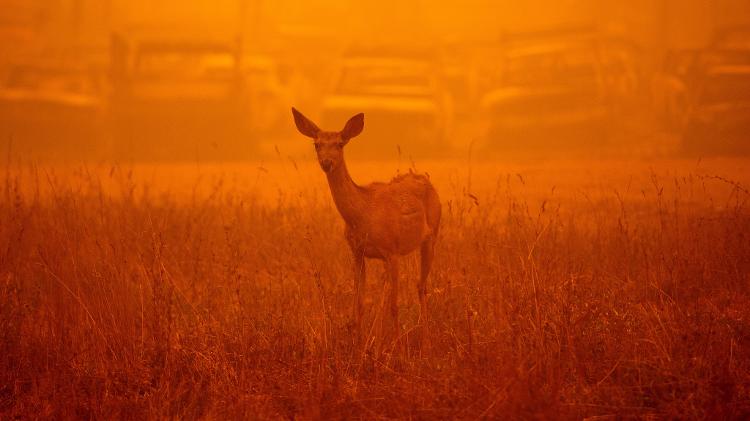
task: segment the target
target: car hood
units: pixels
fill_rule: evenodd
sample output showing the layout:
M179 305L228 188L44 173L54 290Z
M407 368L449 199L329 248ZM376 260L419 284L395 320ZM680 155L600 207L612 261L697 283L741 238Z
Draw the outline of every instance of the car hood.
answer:
M323 103L323 109L328 111L337 110L373 110L384 111L407 112L438 113L438 105L434 100L427 98L399 97L371 96L343 95L334 95L325 99Z
M72 107L79 107L83 108L90 107L96 107L102 104L101 99L92 95L80 93L58 92L50 92L21 89L2 89L0 92L0 100L10 102L30 102L56 104Z
M711 112L719 113L724 112L745 112L750 110L750 100L746 101L736 102L727 102L711 104L706 104L696 107L700 110L705 110Z
M552 87L510 87L497 89L489 92L483 96L480 103L482 108L489 109L508 106L527 106L538 111L543 111L551 108L556 109L600 105L600 96L595 88L562 87L554 86Z

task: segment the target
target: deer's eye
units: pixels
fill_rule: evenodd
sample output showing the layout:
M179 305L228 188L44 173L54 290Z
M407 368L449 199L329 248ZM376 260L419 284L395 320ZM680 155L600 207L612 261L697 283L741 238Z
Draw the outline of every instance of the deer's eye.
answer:
M319 143L314 143L314 147L316 151L319 151L321 146Z

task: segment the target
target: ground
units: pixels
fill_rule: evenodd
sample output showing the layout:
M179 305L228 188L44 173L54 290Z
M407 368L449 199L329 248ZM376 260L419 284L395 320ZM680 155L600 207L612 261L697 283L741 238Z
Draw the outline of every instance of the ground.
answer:
M417 257L406 259L402 273L400 315L403 335L397 345L384 342L380 326L385 284L377 262L368 275L365 324L371 341L357 348L352 330L353 284L343 225L312 157L278 157L262 163L161 165L32 165L18 161L5 166L0 211L0 418L263 418L578 419L589 417L700 419L739 419L750 415L750 264L749 161L738 159L483 162L475 159L418 162L415 169L429 174L443 201L443 219L429 290L429 348L418 347ZM364 184L409 171L411 161L348 163L354 179Z

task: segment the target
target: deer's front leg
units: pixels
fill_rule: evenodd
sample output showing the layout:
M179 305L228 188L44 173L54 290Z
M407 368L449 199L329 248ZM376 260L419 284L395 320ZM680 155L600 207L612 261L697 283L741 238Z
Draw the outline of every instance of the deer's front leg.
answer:
M398 293L399 279L398 260L394 255L385 259L388 273L390 277L391 284L390 293L390 310L393 327L394 340L397 340L400 333L400 328L398 318Z
M354 265L355 298L354 309L354 316L356 333L358 343L362 340L363 297L365 284L366 270L364 254L362 252L353 249Z

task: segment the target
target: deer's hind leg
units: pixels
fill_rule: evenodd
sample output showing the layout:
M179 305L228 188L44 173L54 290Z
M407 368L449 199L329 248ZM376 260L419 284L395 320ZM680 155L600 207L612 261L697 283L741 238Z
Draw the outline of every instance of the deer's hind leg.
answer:
M353 249L354 265L355 300L354 307L354 319L356 340L358 344L362 344L363 336L362 324L363 314L363 298L365 286L366 272L365 259L363 253Z
M434 236L430 236L421 243L421 268L420 279L418 285L418 291L420 307L419 323L426 326L428 318L427 303L426 292L427 294L427 281L432 265L434 254L434 247L435 241Z
M385 259L385 265L389 276L390 284L390 291L389 302L393 339L394 341L398 339L400 332L400 327L398 317L398 299L399 277L398 259L394 256L390 256Z
M426 352L430 349L429 338L428 319L427 294L427 281L432 265L434 254L435 236L430 236L421 243L421 267L420 278L418 284L418 292L420 307L419 321L418 323L420 327L419 332L419 343L422 351Z

